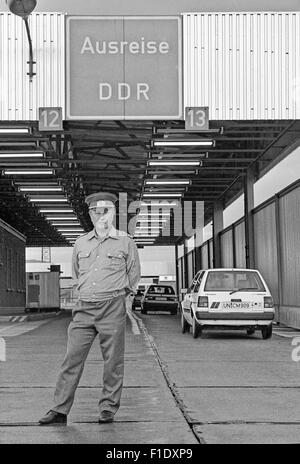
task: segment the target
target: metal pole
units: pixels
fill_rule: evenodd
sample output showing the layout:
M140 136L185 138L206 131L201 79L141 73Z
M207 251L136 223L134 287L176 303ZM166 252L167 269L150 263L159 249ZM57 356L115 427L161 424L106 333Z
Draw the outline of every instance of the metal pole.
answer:
M35 64L35 62L33 60L33 55L32 42L30 32L30 30L27 17L23 18L23 21L24 19L26 29L29 46L29 61L27 62L29 65L29 73L27 73L29 76L30 82L32 82L32 78L36 73L33 72L33 64Z

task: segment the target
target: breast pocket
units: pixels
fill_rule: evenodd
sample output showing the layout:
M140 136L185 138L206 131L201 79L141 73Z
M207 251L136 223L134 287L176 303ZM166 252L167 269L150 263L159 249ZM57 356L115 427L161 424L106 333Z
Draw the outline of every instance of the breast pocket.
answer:
M79 252L78 257L79 268L80 272L84 272L88 270L90 266L90 252Z
M107 256L106 263L107 261L107 266L111 269L119 270L120 269L125 268L125 259L124 255L120 252L116 252L114 253L108 253Z

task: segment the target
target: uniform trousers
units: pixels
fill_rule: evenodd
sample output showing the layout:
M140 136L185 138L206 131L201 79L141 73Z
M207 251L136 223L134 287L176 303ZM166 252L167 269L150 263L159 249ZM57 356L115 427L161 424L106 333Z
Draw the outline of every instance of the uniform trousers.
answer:
M126 309L125 296L123 295L105 301L94 303L82 301L78 301L77 306L73 312L73 319L68 328L68 339L67 350L58 378L54 395L54 405L51 410L68 415L74 401L75 393L83 371L85 361L95 338L98 334L104 363L103 378L103 386L99 401L99 411L108 410L114 413L119 409L122 390L124 371L125 332L126 324Z

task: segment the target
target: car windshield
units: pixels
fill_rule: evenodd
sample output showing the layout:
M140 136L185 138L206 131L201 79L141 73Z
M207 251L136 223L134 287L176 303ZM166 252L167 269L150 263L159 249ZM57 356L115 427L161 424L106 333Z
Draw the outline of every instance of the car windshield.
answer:
M226 291L233 292L238 290L249 291L265 291L265 288L258 273L254 271L210 271L207 276L204 291Z
M169 286L152 286L154 285L150 286L147 293L149 294L164 295L174 295L175 293L173 288Z

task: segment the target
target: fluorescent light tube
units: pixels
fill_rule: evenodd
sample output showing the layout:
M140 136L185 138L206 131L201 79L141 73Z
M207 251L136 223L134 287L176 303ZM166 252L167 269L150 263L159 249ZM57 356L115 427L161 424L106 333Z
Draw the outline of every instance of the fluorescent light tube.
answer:
M0 134L30 134L30 129L28 128L23 128L11 127L9 128L0 128Z
M23 170L15 169L17 170L4 169L3 172L4 175L54 175L54 171L53 169L37 170Z
M19 190L22 192L60 192L63 190L62 187L52 187L48 186L50 187L19 187Z
M213 140L200 140L196 139L176 140L160 140L156 139L158 140L153 140L153 146L157 147L172 146L213 146L214 142Z
M152 197L171 197L182 197L182 193L171 193L165 192L167 193L143 193L143 197L145 198Z
M67 229L69 228L57 228L57 231L62 232L76 232L80 233L85 231L84 230L83 228L79 228L71 227L72 228Z
M153 207L154 206L158 207L167 206L179 206L180 204L181 203L172 201L168 202L152 202L150 199L148 203L142 202L141 201L141 206Z
M71 236L69 237L76 236L80 236L84 234L81 232L67 232L69 233L62 232L61 235L64 236L68 237Z
M136 222L143 223L156 223L167 222L167 219L153 219L149 218L151 219L141 219Z
M158 161L151 160L149 161L148 162L148 166L194 166L198 167L202 165L202 161L187 161L181 160L183 161L175 161L171 160L169 161L161 160L163 161L158 160Z
M68 202L68 199L66 198L54 198L48 197L50 198L30 198L29 201L32 202L38 202L38 203L42 202L49 203L64 202Z
M75 214L74 213L73 209L69 209L65 208L67 209L40 209L39 212L42 213L71 213Z
M58 217L54 216L46 216L46 220L53 221L58 221L56 220L60 221L63 220L74 221L78 221L78 218L74 216L75 217L61 216L63 217L56 216Z
M12 153L3 153L3 151L0 155L0 158L43 158L45 153L41 152L21 153L16 153L18 152Z
M148 233L158 233L163 229L155 228L136 228L134 232L134 234L141 233L145 233L146 230L147 232Z
M78 222L79 223L73 222L58 222L50 221L52 226L67 226L78 227L76 226L80 227L82 225Z
M152 218L150 217L156 218L162 216L163 218L161 219L165 219L170 217L170 212L166 212L158 213L148 212L150 213L140 213L139 212L138 217L147 217L145 216Z
M191 181L189 180L166 180L161 179L157 180L145 180L145 184L148 185L190 185Z

